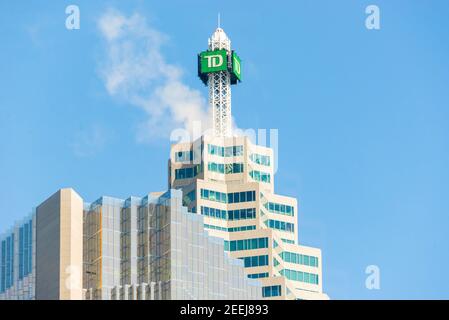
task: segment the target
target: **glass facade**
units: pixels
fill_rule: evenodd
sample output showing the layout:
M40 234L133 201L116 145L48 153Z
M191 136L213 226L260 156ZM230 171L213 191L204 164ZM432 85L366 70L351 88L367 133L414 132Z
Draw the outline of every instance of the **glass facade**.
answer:
M19 278L20 280L32 272L32 259L33 233L32 220L28 221L19 228Z
M83 287L90 289L90 299L100 299L107 300L111 298L110 292L110 288L128 282L131 276L130 255L130 233L129 216L130 212L126 208L124 200L107 197L103 197L90 205L87 205L84 213L84 223L83 228L84 238L83 253Z
M201 216L188 212L186 207L182 206L183 200L182 191L172 190L160 196L149 196L142 198L130 198L125 201L104 197L89 207L85 214L85 226L86 240L91 243L85 248L86 260L85 289L87 299L256 299L261 297L260 283L247 278L244 273L244 262L230 257L225 253L223 240L208 236ZM116 235L104 235L106 227L111 227ZM109 216L108 226L104 225L105 211ZM114 253L118 253L116 262ZM116 236L119 242L114 241Z
M172 190L158 196L147 196L142 198L131 197L125 200L103 197L90 204L84 203L82 232L83 236L83 298L88 300L133 299L261 299L261 283L257 280L248 278L245 274L245 264L255 264L255 257L249 261L231 257L224 249L225 244L222 239L209 236L201 216L189 212L183 205L182 191ZM33 217L16 226L12 232L0 237L0 299L35 299L35 214ZM255 225L235 227L234 232L254 229ZM261 265L269 260L267 256L256 260ZM261 246L266 245L267 239L257 239Z
M11 231L0 236L0 300L5 299L26 300L30 299L34 296L35 258L34 247L35 249L35 220L34 214L30 217L25 219L14 226Z

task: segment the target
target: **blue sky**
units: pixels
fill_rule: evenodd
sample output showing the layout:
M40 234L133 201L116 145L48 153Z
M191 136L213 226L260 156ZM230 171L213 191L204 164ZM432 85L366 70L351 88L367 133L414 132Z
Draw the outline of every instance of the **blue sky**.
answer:
M233 115L241 128L279 128L279 168L276 177L276 192L299 198L300 243L323 248L324 289L333 299L449 298L449 143L449 1L443 1L360 1L216 1L34 1L1 1L0 6L0 185L0 229L4 230L59 188L74 187L87 202L106 195L125 198L167 188L168 136L152 134L145 126L154 114L130 100L126 90L114 95L105 85L109 48L98 26L99 19L112 9L118 14L129 17L136 13L166 39L160 47L165 62L183 73L178 78L186 90L206 97L207 91L196 75L196 54L207 48L207 39L216 27L216 13L221 12L222 25L242 59L244 81L233 89ZM68 31L65 27L65 6L77 4L81 11L81 30ZM381 15L381 30L365 29L365 6L378 4ZM380 290L366 290L364 268L373 264L379 266L381 274Z

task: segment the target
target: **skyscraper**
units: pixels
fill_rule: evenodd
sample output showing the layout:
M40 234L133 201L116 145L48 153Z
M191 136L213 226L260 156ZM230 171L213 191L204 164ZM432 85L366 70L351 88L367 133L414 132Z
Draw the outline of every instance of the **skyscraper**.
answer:
M298 217L297 202L295 198L275 194L274 181L274 156L273 149L253 144L247 136L233 136L231 125L231 84L237 84L241 79L241 63L239 58L231 48L230 41L223 29L218 27L209 40L209 49L198 56L198 69L200 78L209 88L209 100L213 109L213 135L209 136L205 135L193 142L174 144L171 149L169 168L169 187L182 190L184 195L184 203L191 211L204 216L204 222L211 235L223 238L225 242L225 249L231 256L244 260L247 276L259 279L263 285L263 296L267 298L296 299L327 299L322 287L322 266L321 249L300 245L298 241Z
M298 207L296 198L276 194L274 185L275 159L272 148L255 144L246 136L234 136L232 129L231 100L231 85L239 83L242 79L240 58L231 48L231 43L225 32L219 26L209 40L208 49L197 56L199 78L208 86L210 106L213 110L213 135L204 135L194 141L175 144L171 146L168 173L169 191L150 194L144 197L131 197L125 200L108 197L103 197L92 203L87 203L73 189L61 189L37 207L33 214L0 237L0 299L124 299L128 300L169 299L329 299L323 292L321 250L316 248L300 245L298 241Z

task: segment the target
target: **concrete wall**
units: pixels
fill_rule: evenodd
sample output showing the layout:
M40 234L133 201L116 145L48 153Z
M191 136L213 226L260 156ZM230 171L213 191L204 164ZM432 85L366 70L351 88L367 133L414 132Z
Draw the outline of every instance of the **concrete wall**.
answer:
M41 300L74 299L82 299L82 281L83 237L83 200L76 192L71 189L61 189L37 207L36 214L36 299Z

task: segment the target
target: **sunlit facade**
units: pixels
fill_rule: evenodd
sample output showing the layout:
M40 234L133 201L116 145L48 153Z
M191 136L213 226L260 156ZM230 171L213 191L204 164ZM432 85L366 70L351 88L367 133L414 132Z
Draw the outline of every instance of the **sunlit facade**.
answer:
M182 191L170 190L164 193L154 193L141 198L133 197L123 200L105 196L92 203L85 203L73 189L62 189L38 206L34 213L0 238L0 275L1 282L0 300L59 300L177 300L181 299L196 300L223 299L256 300L262 298L260 281L245 277L244 262L226 255L224 239L211 236L204 228L203 217L190 213L182 204Z
M203 216L205 227L211 235L224 239L226 251L233 257L243 259L247 276L261 281L264 288L262 293L265 298L274 299L328 299L327 295L323 293L322 266L321 249L300 245L298 241L298 210L297 200L291 197L275 194L275 170L273 149L253 144L248 137L212 137L204 136L192 143L180 143L172 146L169 169L170 188L182 189L184 205L191 211Z
M186 299L190 300L207 299L261 299L260 283L245 277L243 262L229 257L224 250L224 241L220 238L211 237L204 229L203 218L189 212L182 205L182 192L177 190L172 190L162 194L154 194L141 198L132 197L126 200L104 197L85 207L84 218L84 299L119 300L151 300Z

